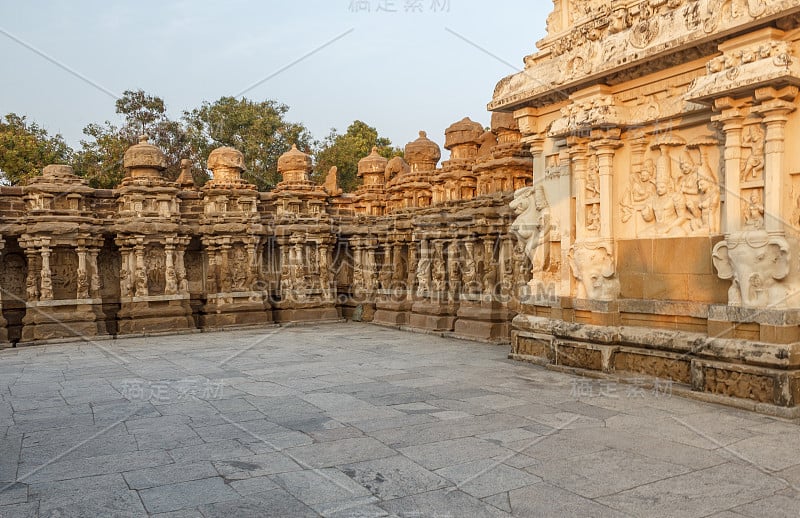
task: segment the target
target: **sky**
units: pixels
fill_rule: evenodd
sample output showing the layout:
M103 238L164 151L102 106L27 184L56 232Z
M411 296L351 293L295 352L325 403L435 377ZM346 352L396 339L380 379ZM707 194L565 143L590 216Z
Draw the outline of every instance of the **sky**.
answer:
M0 117L9 112L24 115L53 134L60 132L71 146L78 147L86 124L108 120L119 123L113 104L122 91L142 89L165 100L170 117L178 118L182 112L231 94L255 100L273 99L289 106L288 120L304 123L318 140L326 136L333 127L343 132L354 119L363 120L400 147L416 138L420 129L442 145L446 127L466 116L487 126L491 115L485 110L498 80L522 68L523 57L535 51L535 42L544 36L546 17L553 5L547 0L379 0L207 1L203 0L114 2L93 0L0 2Z

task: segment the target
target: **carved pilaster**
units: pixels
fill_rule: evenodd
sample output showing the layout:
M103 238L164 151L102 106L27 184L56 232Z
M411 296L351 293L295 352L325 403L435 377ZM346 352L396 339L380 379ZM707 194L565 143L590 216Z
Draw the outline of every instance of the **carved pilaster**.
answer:
M788 115L796 109L794 101L798 94L798 87L787 87L780 90L771 87L756 90L756 98L761 104L754 109L763 116L763 122L766 127L765 141L764 184L764 203L765 228L768 233L775 235L783 234L785 217L783 187L790 182L785 166L785 128L788 121Z
M142 245L138 245L134 247L135 263L135 272L134 276L135 282L135 297L148 297L149 292L146 267L144 257L145 247Z
M78 261L76 281L77 286L76 291L76 299L87 299L90 295L90 284L88 262L88 250L84 247L77 247L77 253Z
M749 111L748 107L750 99L735 99L728 97L715 100L714 108L721 113L712 119L721 124L725 137L725 179L724 184L726 190L724 220L724 226L723 231L728 234L742 229L742 218L740 205L741 189L740 173L742 169L742 138L743 122Z

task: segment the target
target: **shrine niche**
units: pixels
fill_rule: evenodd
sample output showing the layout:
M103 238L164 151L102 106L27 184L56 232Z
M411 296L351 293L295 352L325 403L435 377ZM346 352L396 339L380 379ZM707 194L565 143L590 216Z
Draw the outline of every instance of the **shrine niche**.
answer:
M180 224L180 205L179 188L161 176L166 166L163 152L148 142L147 136L143 136L138 144L128 149L124 157L125 177L115 193L119 205L118 216L114 223L115 243L120 253L119 291L121 305L117 314L119 334L143 334L186 330L193 327L188 289L185 282L184 253L189 240Z

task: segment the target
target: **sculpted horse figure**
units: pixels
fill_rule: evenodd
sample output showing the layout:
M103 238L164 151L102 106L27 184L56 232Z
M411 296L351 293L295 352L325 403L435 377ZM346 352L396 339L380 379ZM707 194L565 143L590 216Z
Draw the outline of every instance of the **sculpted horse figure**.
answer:
M550 208L544 190L541 186L523 188L516 191L510 206L518 216L510 227L511 234L515 236L523 247L526 255L531 261L533 273L545 271L550 267L550 241L551 221Z

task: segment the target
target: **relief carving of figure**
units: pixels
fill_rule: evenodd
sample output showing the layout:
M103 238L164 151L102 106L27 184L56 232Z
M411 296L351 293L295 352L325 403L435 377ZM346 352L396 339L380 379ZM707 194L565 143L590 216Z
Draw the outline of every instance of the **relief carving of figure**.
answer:
M765 161L765 136L760 124L752 124L743 137L743 147L750 149L750 153L744 165L741 176L742 181L761 179L764 173Z
M698 181L698 187L700 194L699 202L695 205L687 206L688 209L693 216L692 229L696 231L708 231L712 234L718 234L720 230L720 219L719 215L721 200L721 195L720 188L716 181L711 178L705 176L701 176Z
M446 270L443 255L438 249L433 261L431 273L431 283L433 292L438 293L442 293L445 291L446 283Z
M233 284L232 289L235 291L242 291L247 289L247 279L249 271L248 258L244 249L240 247L236 247L234 251L232 275Z
M549 203L542 185L534 187L526 187L515 192L515 197L510 206L518 216L510 227L510 233L515 236L524 248L525 253L532 263L533 272L541 272L547 270L550 265L550 236L552 227Z
M621 203L622 211L622 220L625 224L637 213L641 213L647 207L647 202L656 196L656 186L654 182L656 169L655 164L652 160L648 159L644 163L638 172L634 172L631 176L631 184L625 194Z
M29 267L29 271L26 280L26 296L28 301L38 301L40 294L37 276L34 271L33 268Z
M428 252L423 251L417 265L416 275L417 281L417 296L422 297L426 296L430 289L430 272L431 262L428 256Z
M173 266L166 267L165 277L166 281L165 288L165 294L176 294L178 291L178 281L176 272Z
M684 227L689 221L685 197L680 193L670 192L670 182L662 176L656 179L656 194L650 199L649 203L642 212L642 216L645 222L653 224L649 232L656 235L671 236L682 236L687 234Z
M762 229L764 226L764 220L765 208L761 198L760 191L756 190L751 193L748 201L745 205L744 216L745 225L753 229Z
M477 282L477 266L474 253L474 243L470 242L466 242L465 245L466 253L463 264L461 273L464 286L464 291L467 293L474 293L478 291L479 286Z
M588 159L586 179L586 194L587 198L594 198L600 196L600 181L599 168L596 156L591 154Z
M138 269L136 271L135 278L136 296L140 297L148 295L148 278L147 274L144 269Z
M601 229L601 225L600 204L592 204L589 209L587 215L587 219L586 230L590 232L599 232Z

